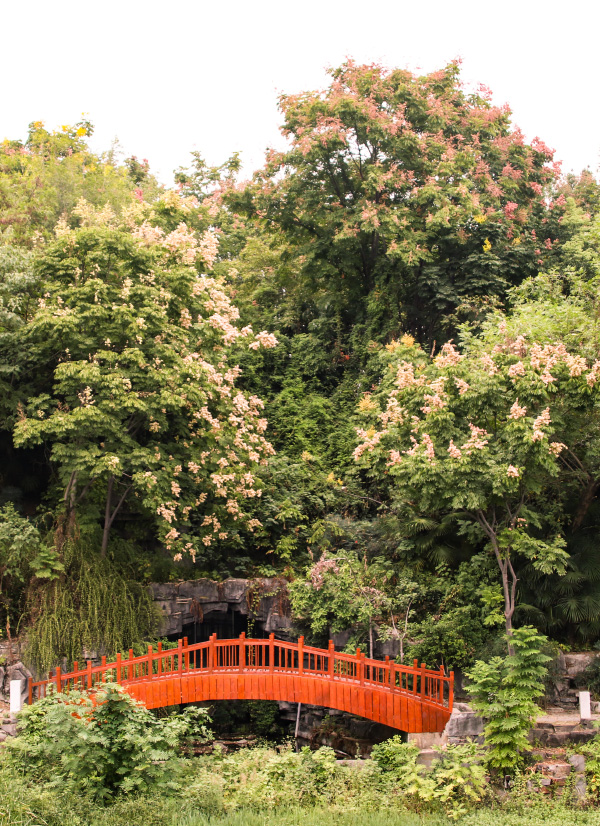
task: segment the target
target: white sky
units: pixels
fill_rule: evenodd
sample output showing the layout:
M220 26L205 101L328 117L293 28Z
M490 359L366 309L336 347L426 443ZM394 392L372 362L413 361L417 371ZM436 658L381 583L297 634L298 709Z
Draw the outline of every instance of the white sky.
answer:
M103 151L117 136L125 153L145 157L163 182L172 183L172 169L188 163L190 150L198 148L211 164L221 162L232 152L240 149L246 173L261 165L266 146L281 145L276 95L327 86L324 66L338 66L348 54L361 62L382 61L387 65L427 71L439 68L455 57L463 58L463 80L492 87L495 103L510 103L514 120L531 140L537 134L554 149L565 170L598 169L600 158L600 108L598 104L600 9L598 0L559 2L552 0L430 0L421 4L413 0L267 0L207 2L203 0L77 0L33 0L3 5L0 21L0 69L1 73L0 138L24 138L29 121L40 119L50 128L77 121L84 110L96 126L92 147Z

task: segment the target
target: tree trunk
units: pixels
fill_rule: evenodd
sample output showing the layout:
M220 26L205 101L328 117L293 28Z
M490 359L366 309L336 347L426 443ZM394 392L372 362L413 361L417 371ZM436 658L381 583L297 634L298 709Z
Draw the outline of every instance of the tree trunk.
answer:
M131 484L126 487L124 492L111 512L112 504L112 496L114 484L114 476L111 475L108 481L103 536L101 550L101 556L105 558L107 550L110 530L116 515L123 504L132 486Z
M580 500L572 525L572 532L576 532L581 526L590 507L596 496L600 483L600 479L594 479L590 477L587 485Z
M111 524L112 524L111 511L112 497L112 493L114 482L114 476L111 475L108 480L107 493L105 508L105 514L103 536L101 550L101 556L105 558L106 554Z

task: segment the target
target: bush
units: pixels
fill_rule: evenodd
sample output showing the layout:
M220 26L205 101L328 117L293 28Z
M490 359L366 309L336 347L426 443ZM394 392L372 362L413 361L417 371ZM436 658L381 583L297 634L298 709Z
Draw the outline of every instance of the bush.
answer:
M547 640L531 627L525 626L512 632L509 642L514 652L505 657L494 657L488 662L477 661L468 676L471 682L467 689L475 709L488 720L484 730L486 744L489 748L486 759L487 765L495 772L507 775L513 775L522 764L524 753L530 749L527 734L539 711L534 699L544 694L544 678L547 672L546 663L552 658L542 652Z
M395 780L395 788L409 798L419 809L425 804L441 803L449 818L455 819L465 814L469 806L481 800L487 786L483 761L482 751L474 742L463 745L450 745L445 749L436 749L439 756L433 761L430 772L417 763L419 749L416 745L404 743L398 735L373 747L372 757L382 771L392 774Z
M51 786L68 786L102 800L115 795L142 791L160 781L164 788L171 783L172 760L187 738L208 739L208 715L205 709L190 706L181 714L159 719L129 695L117 683L107 683L93 692L73 690L66 694L52 693L22 711L19 718L20 736L10 743L9 752L11 762L30 776L45 781Z

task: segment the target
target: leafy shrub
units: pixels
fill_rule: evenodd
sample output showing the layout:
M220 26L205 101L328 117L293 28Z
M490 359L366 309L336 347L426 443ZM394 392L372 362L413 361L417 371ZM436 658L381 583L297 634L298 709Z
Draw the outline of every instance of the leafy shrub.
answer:
M514 652L505 657L494 657L488 662L477 661L474 667L468 675L471 681L467 689L472 699L473 707L488 719L484 730L486 745L490 747L486 759L488 766L496 772L512 775L522 765L523 754L531 747L526 737L538 712L534 699L544 694L544 679L547 670L546 664L551 658L542 651L547 639L537 633L534 628L526 626L514 631L510 637L509 643Z
M157 782L169 786L172 759L187 738L206 739L209 735L207 727L208 717L205 709L190 706L182 714L160 719L131 697L117 683L107 683L94 692L72 690L67 694L53 694L24 709L19 716L20 736L10 743L10 759L28 775L46 782L51 786L69 786L102 800L118 794L127 794L147 789Z
M382 771L391 773L394 777L396 789L411 799L419 808L424 804L440 802L450 818L454 819L466 813L469 805L480 801L486 789L486 780L481 749L474 742L463 745L451 745L444 749L437 749L438 756L433 762L430 771L417 763L419 748L414 744L404 743L399 735L373 747L372 757Z

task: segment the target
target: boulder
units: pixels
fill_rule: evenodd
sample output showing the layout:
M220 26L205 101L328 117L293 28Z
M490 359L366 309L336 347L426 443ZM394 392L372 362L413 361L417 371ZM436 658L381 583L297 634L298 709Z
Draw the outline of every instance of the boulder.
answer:
M455 703L453 709L452 713L444 730L443 737L444 742L453 743L459 743L471 738L479 741L483 738L484 724L484 720L476 714L468 704L464 703Z

